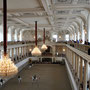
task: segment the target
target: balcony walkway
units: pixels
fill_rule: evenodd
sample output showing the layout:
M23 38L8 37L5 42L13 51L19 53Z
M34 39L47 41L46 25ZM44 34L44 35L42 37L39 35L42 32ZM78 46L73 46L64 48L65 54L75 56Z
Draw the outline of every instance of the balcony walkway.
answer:
M10 80L1 88L0 89L1 90L71 90L71 88L67 73L66 68L64 65L54 64L37 64L35 65L31 68L26 67L26 68L22 70L19 74L22 78L22 82L20 83L18 82L17 77L17 76L14 78ZM40 76L40 81L39 79L38 84L34 82L32 85L32 78L30 77L35 74L38 76L36 77Z

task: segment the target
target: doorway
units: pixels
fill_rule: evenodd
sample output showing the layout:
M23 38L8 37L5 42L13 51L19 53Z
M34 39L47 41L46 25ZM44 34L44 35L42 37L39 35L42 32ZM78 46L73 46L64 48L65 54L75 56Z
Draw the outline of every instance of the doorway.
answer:
M52 62L52 58L42 58L42 63L46 64L44 63L48 64L51 64Z

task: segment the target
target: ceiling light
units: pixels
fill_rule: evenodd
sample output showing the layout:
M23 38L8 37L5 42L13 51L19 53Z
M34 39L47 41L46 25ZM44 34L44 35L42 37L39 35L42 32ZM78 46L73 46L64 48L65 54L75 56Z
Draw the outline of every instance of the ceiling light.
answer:
M7 77L17 74L18 70L18 69L14 64L12 60L11 62L11 59L7 56L9 55L3 55L1 60L0 61L0 76L5 77Z
M32 52L31 52L33 56L40 56L41 54L41 52L37 46L35 46L35 47Z
M13 62L14 61L10 61L12 60L8 57L7 50L7 0L3 0L3 27L4 25L3 30L3 34L4 38L3 39L4 43L3 48L4 48L4 52L0 61L0 76L4 78L7 77L14 75L18 72L18 68L16 66Z
M65 49L62 50L65 52Z
M30 47L29 51L31 52L32 50Z
M47 48L47 46L45 44L45 29L44 27L43 38L43 44L41 48L44 52Z
M35 47L32 51L31 54L35 56L40 56L41 54L41 52L37 46L37 21L35 21Z
M61 36L58 37L61 38Z

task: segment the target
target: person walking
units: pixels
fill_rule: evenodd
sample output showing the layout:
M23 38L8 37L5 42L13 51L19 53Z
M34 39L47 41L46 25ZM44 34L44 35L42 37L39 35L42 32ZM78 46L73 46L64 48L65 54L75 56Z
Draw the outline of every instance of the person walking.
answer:
M2 87L3 83L3 79L0 79L0 84Z
M20 84L22 79L21 76L18 76L18 80Z

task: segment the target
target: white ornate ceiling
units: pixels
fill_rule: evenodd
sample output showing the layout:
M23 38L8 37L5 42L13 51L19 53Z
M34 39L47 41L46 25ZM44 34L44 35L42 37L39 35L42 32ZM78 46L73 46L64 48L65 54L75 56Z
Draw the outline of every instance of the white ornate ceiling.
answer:
M34 21L38 21L38 28L39 30L43 30L43 28L46 28L46 30L57 32L63 31L63 32L67 33L71 32L68 29L69 26L74 22L76 22L79 26L80 22L78 21L76 21L80 18L84 20L86 19L85 15L82 13L89 11L90 9L90 0L7 0L8 2L8 26L15 26L17 28L21 28L25 30L33 30L34 28ZM0 0L0 23L2 23L2 0Z

